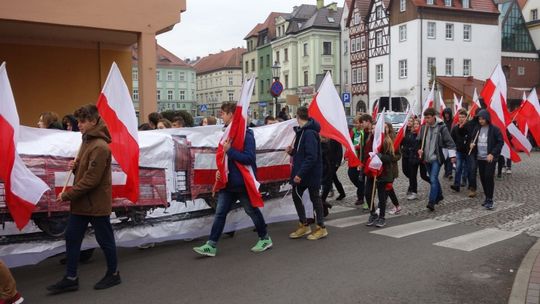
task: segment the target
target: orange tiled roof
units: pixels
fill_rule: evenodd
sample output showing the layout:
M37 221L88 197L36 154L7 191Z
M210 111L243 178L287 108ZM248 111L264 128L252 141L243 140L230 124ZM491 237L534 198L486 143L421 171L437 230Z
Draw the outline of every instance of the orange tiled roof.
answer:
M158 44L156 42L156 62L157 66L169 66L184 67L191 68L191 66ZM136 64L138 60L137 47L136 44L132 49L132 54L133 64Z
M246 52L246 49L238 47L239 48L235 48L215 54L211 54L207 56L202 58L193 66L198 73L205 73L218 70L230 68L231 69L242 69L242 54Z
M441 76L437 76L437 81L446 87L451 89L460 95L466 96L468 100L472 99L474 92L475 87L479 96L486 82L472 77L457 77ZM521 99L522 97L523 91L517 90L511 87L508 87L508 99Z
M244 38L244 40L245 40L254 36L258 36L259 31L263 29L263 25L262 23L258 23Z

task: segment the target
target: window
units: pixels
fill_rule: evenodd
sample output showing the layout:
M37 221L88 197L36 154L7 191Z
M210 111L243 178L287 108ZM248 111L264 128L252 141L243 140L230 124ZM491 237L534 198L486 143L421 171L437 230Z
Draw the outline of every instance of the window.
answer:
M452 24L447 23L446 26L445 34L445 38L448 40L453 40L454 34L454 25Z
M156 71L156 78L157 80L161 80L160 77L160 71Z
M344 42L344 54L345 56L348 52L348 42L346 39Z
M367 67L362 67L361 70L361 83L366 83L367 81Z
M536 49L533 40L532 40L521 10L515 1L513 3L508 10L506 15L506 19L502 24L502 31L501 35L502 39L502 51L513 52L536 52Z
M332 51L332 46L331 42L323 42L323 55L330 55L332 54L331 49Z
M360 24L360 14L358 13L357 12L354 16L354 25L356 25Z
M534 21L538 19L538 9L532 9L530 14L530 18L531 20L529 21Z
M260 89L260 94L263 94L264 92L264 80L260 80L259 91Z
M356 70L357 72L357 69L352 69L352 84L357 84L358 82Z
M268 53L266 56L266 67L270 67L270 56Z
M436 75L436 69L435 71L436 65L436 58L434 57L428 57L427 62L427 74L428 76L432 76L432 72L435 72Z
M269 91L271 87L270 83L270 79L267 79L266 82L267 91Z
M470 8L470 0L462 0L462 7L465 8Z
M137 79L138 81L138 70L133 70L132 75L132 80L136 81Z
M285 48L284 51L284 61L287 62L288 62L288 48Z
M233 86L233 77L228 77L228 84L229 86Z
M245 63L245 73L248 73L249 71L249 63L247 60Z
M287 73L285 76L284 74L285 80L284 86L286 90L287 89L289 88L289 76Z
M471 25L465 24L463 30L463 37L464 41L471 41Z
M376 9L376 18L378 19L382 19L383 17L383 11L382 6L378 6Z
M347 84L348 84L348 72L349 74L348 70L345 70L344 73L344 83Z
M445 6L450 7L452 6L452 0L444 0L444 2Z
M471 74L471 60L469 59L464 59L463 62L463 76L470 76Z
M184 82L185 80L185 74L184 72L180 72L179 75L179 80L180 82Z
M445 67L445 75L448 76L453 76L453 70L454 60L451 58L446 58Z
M435 39L436 37L436 23L434 22L428 22L427 25L427 38L430 39Z
M308 71L304 71L304 86L308 86L309 81L308 76Z
M407 78L407 60L400 60L399 63L399 78L404 79L402 78Z
M263 68L264 62L264 57L261 56L259 59L260 60L259 65L260 68Z
M356 39L352 39L351 42L351 52L354 53L358 51L356 48Z
M520 76L526 75L525 74L525 67L523 66L518 66L517 74Z
M180 91L179 92L179 99L181 100L185 100L185 92L186 91L182 90Z
M427 3L429 5L433 5L434 4L434 0L427 0L426 4Z
M407 39L407 29L406 25L403 25L399 26L399 40L400 42L408 40Z
M376 81L378 82L383 81L383 66L382 64L378 64L377 66L376 64Z
M173 100L173 92L172 90L168 90L167 93L167 100Z
M404 12L406 9L406 0L400 0L400 12Z
M361 36L359 39L360 49L361 50L365 50L365 36Z
M230 92L228 94L228 101L234 101L234 93Z
M159 90L157 90L157 100L161 100L161 91Z
M173 79L173 72L171 71L167 71L167 79L168 81L172 81Z
M382 46L383 42L383 34L382 30L380 30L376 32L376 45L377 47Z
M308 43L304 43L303 46L303 56L308 56Z
M138 89L133 89L133 100L138 100L139 98L139 94Z
M276 51L276 62L279 63L280 63L280 52L278 51Z
M251 71L254 72L255 70L255 59L251 59Z

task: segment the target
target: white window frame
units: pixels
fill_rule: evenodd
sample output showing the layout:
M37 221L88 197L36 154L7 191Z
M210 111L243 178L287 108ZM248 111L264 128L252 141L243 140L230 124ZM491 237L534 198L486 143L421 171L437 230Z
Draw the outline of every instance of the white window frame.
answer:
M228 95L228 101L234 101L234 94L233 92L229 92Z
M360 49L361 51L365 50L366 46L366 38L363 34L362 36L357 39L359 39Z
M518 76L524 76L525 74L525 67L523 66L518 66L517 73Z
M179 80L180 82L184 82L185 80L185 73L183 72L179 72Z
M159 70L157 71L156 72L156 80L161 80L161 74Z
M405 59L401 60L399 60L399 77L400 79L404 79L407 78L408 74L407 64L407 60Z
M161 100L161 90L157 90L156 93L157 91L157 96L156 96L158 101Z
M454 59L452 58L446 58L445 61L445 76L453 76L454 74Z
M233 86L234 85L233 82L234 84L233 77L229 76L228 79L228 84L229 86Z
M405 12L406 10L406 0L400 0L400 12Z
M139 90L137 89L133 89L133 100L139 100Z
M434 4L434 0L428 0L425 2L429 5L433 5Z
M445 26L445 39L448 40L454 40L454 24L450 23L446 23Z
M360 24L360 15L357 11L357 13L355 13L354 18L354 25L356 25Z
M467 77L472 75L471 74L472 70L471 69L472 63L471 59L463 59L463 76Z
M428 22L427 25L427 38L430 39L436 39L436 23L434 22ZM430 28L431 26L431 30L430 32Z
M383 17L383 10L382 6L378 5L380 6L377 6L376 11L376 18L378 19L382 19Z
M530 21L533 21L538 20L538 9L531 9L530 18L531 16L530 20L531 19Z
M184 90L180 90L179 93L179 100L185 100L185 92Z
M170 81L174 80L173 77L173 72L171 71L167 71L167 80Z
M353 40L352 38L350 42L351 46L351 53L353 53L357 52L356 47L356 40L354 37Z
M362 77L361 79L361 83L366 83L368 81L367 76L368 78L367 73L367 67L365 66L361 68L361 73Z
M350 75L348 75L349 71L347 70L345 70L344 73L344 83L347 84L348 84L349 78L348 76Z
M137 81L138 79L138 70L136 69L134 69L132 73L132 80Z
M436 67L436 58L434 57L428 57L427 60L427 74L428 76L432 76L431 73L431 67L434 66ZM432 60L432 63L429 62Z
M167 90L167 99L168 101L172 101L174 98L174 91L172 90Z
M469 24L464 24L463 27L463 40L466 41L471 41L472 39L472 26Z
M375 34L376 40L376 47L379 47L383 45L383 32L382 30L378 30L378 32L377 30Z
M348 40L344 40L344 55L347 55L348 51L349 42Z
M400 25L399 28L399 41L402 42L407 40L407 26L406 24L404 25Z
M357 84L358 82L357 76L356 69L352 69L351 78L352 76L352 84Z
M304 43L303 46L303 56L308 56L308 43Z
M462 7L465 9L469 9L470 7L470 0L462 0Z
M332 55L332 42L328 41L323 41L323 55L328 56ZM327 51L325 47L327 45L329 45L329 48L327 54L326 51Z
M384 75L383 74L383 66L382 64L378 64L377 66L376 64L376 81L378 82L382 82L383 80Z
M447 7L452 7L452 0L444 0L444 5Z

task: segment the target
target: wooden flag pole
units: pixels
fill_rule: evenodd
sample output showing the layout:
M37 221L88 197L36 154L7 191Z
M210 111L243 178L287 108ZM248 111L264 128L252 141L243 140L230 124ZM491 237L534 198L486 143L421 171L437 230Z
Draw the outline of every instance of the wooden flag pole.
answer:
M375 176L374 179L372 190L371 200L370 205L370 211L373 210L374 206L374 199L376 198L374 198L376 186L377 178L377 176Z
M470 144L476 145L475 143L477 140L479 135L480 129L476 134L474 139L472 143ZM470 155L473 149L473 147L470 147L468 154L469 155Z

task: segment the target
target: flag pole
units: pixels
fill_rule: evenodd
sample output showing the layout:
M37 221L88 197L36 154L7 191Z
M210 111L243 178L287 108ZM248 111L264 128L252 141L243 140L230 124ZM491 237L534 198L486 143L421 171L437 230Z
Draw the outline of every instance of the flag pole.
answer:
M376 198L374 198L376 186L377 179L377 175L375 175L373 184L372 191L370 206L370 211L373 210L374 206L374 199Z
M476 133L476 134L474 139L472 143L472 144L476 145L474 144L478 138L480 130ZM468 154L469 155L470 155L473 149L473 147L470 147Z
M419 149L423 151L424 147L427 134L427 126L423 126L425 127L424 133L422 138L421 149Z

